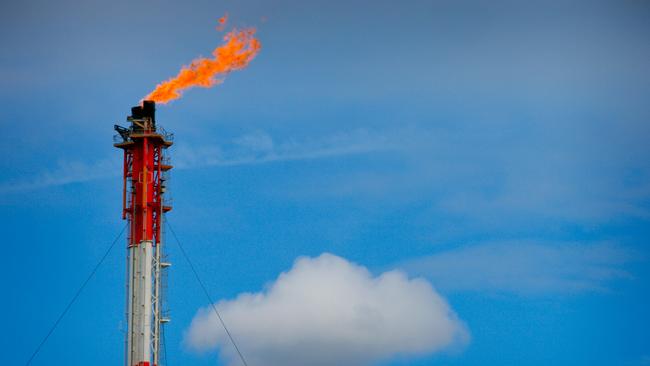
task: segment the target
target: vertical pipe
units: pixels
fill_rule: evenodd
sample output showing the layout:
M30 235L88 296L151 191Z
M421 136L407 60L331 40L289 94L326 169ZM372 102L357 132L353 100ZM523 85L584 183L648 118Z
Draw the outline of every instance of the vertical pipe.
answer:
M162 231L163 219L163 206L162 173L161 166L163 162L163 156L161 147L156 148L157 154L156 169L157 175L156 184L158 203L156 221L157 225L156 230L156 234L154 270L154 283L155 287L154 292L154 331L153 350L154 348L153 361L154 365L159 366L160 362L159 356L160 352L160 337L162 313L161 314L162 305L161 282L161 265L163 249Z
M138 321L137 299L139 281L137 279L139 274L138 265L138 246L129 246L128 250L129 266L129 287L128 291L129 297L129 302L128 306L129 310L128 321L128 332L127 336L128 350L127 366L132 366L137 356L134 351L136 349L137 339L137 329L136 325Z
M133 312L133 256L133 248L130 244L127 250L127 268L126 272L127 278L127 315L126 313L127 322L126 343L125 358L126 366L132 366L132 342L133 320L132 316Z
M142 301L142 315L143 319L142 324L142 361L147 362L151 361L151 341L152 319L152 260L153 262L152 252L153 248L152 241L142 241L143 261L143 274L142 278L143 282Z
M148 169L147 165L149 161L148 154L149 154L148 147L148 140L145 136L142 141L142 190L141 194L142 200L141 204L142 212L142 237L143 239L147 237L147 224L149 223L148 216L148 189L147 191L149 181L148 176Z
M123 165L124 163L123 172L123 179L122 206L122 219L126 218L127 213L126 208L127 210L126 204L127 206L126 200L127 184L128 164L127 157L128 153L126 149L124 150L124 154Z

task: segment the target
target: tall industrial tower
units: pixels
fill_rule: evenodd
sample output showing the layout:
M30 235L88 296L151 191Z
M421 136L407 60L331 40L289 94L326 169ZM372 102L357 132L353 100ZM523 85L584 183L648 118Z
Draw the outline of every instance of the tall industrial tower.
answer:
M164 262L162 232L163 215L171 209L165 200L166 182L168 178L168 172L172 167L165 156L167 148L172 145L172 136L156 125L155 118L155 101L144 101L142 105L131 108L132 114L127 119L131 124L128 128L115 125L115 130L119 133L115 137L114 146L123 150L124 154L123 183L123 207L122 218L128 220L129 228L127 242L127 307L126 311L127 321L125 366L160 366L161 340L162 324L168 321L162 308L163 290L162 282L164 269L171 264Z

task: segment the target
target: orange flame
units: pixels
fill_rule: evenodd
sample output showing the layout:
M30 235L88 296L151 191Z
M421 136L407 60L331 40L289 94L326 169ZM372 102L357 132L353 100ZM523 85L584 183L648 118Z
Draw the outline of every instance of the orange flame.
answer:
M184 90L197 86L208 88L223 82L223 77L232 71L245 68L261 49L261 43L255 37L255 28L241 30L232 30L224 36L225 44L218 47L212 52L214 58L199 58L192 61L190 65L183 66L177 76L157 85L155 89L143 99L152 100L158 103L165 104L172 100L179 98Z
M217 31L222 31L225 29L228 18L228 13L225 13L222 17L218 19L218 25L216 28Z

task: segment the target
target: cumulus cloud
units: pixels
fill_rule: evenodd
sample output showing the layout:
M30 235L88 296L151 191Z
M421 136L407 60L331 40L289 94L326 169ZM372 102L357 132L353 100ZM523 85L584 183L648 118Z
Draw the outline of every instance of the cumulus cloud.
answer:
M330 254L324 254L316 258L299 258L288 272L284 272L262 292L241 294L235 300L223 300L216 305L251 365L267 366L328 366L365 365L397 355L406 356L422 355L461 345L468 341L469 333L447 303L425 279L410 279L401 271L390 271L375 277L365 268ZM198 310L186 334L185 340L190 348L200 351L220 349L223 357L231 364L237 364L236 355L210 306Z
M402 264L402 268L408 272L429 278L438 286L449 291L480 291L514 293L533 295L557 293L572 293L590 291L603 291L608 289L608 284L613 280L632 277L630 273L625 269L625 265L633 260L633 255L626 249L614 244L605 242L593 243L582 243L566 242L556 243L529 241L506 241L475 244L408 261Z

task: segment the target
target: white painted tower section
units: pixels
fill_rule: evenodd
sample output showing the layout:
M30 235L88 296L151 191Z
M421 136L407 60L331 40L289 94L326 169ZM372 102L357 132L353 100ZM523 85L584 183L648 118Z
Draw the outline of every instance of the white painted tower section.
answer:
M127 345L128 354L127 357L127 365L133 365L151 359L152 339L152 315L153 264L153 243L150 241L143 241L138 245L129 248L129 267L130 271L129 276L130 280L129 287L129 310Z

